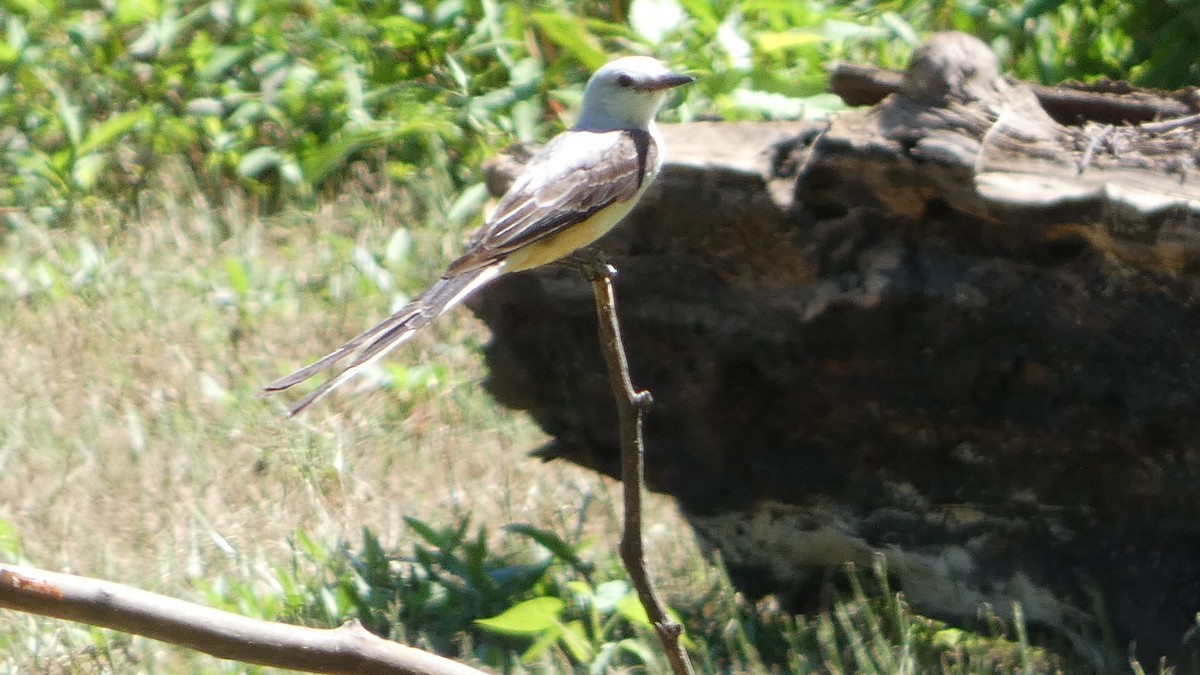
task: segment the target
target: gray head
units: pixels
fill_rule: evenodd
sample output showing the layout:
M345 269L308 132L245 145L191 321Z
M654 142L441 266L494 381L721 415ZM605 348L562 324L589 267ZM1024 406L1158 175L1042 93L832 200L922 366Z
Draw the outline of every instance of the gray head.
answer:
M614 60L597 70L589 80L584 93L581 115L573 129L599 131L634 128L645 129L651 125L669 90L694 81L693 77L672 72L656 59L642 56L630 56Z

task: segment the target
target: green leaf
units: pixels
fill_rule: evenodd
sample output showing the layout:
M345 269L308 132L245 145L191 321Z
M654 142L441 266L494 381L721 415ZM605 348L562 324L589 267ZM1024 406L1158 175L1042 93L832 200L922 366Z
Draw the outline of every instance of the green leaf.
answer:
M0 43L0 65L4 66L6 70L11 68L20 56L20 52L9 45L10 44Z
M128 26L154 18L160 11L159 3L155 0L117 0L114 17L119 24Z
M560 598L545 596L525 601L511 607L500 614L493 617L475 620L476 624L487 631L512 636L534 636L559 627L559 616L566 603Z
M642 641L630 638L621 639L617 644L619 649L633 656L639 661L644 664L652 664L656 662L657 653Z
M307 194L306 187L304 181L304 173L298 162L289 157L279 165L280 174L287 183L301 188L303 194Z
M301 153L300 163L304 173L316 185L345 164L345 159L362 148L381 141L381 134L375 130L360 129L358 130L347 130L339 134L329 141L315 146Z
M481 212L488 197L487 187L484 183L480 182L470 186L463 190L446 214L447 225L457 226L475 217Z
M224 108L222 102L218 99L210 97L202 97L191 100L187 103L186 110L189 115L193 115L199 117L213 117L218 118L222 116L224 112Z
M414 531L417 535L436 548L441 549L448 548L450 543L447 536L439 533L427 524L413 517L405 516L404 520L408 527Z
M352 260L355 266L363 276L373 284L376 289L384 293L390 293L395 284L394 276L377 261L372 251L364 246L356 246L353 252ZM415 369L422 366L414 366Z
M71 167L72 182L79 188L85 191L90 190L94 187L102 170L107 162L105 156L99 153L90 153L76 158Z
M101 150L106 150L115 142L131 130L139 123L148 118L149 109L116 114L111 116L103 122L92 128L77 150L78 154L82 155Z
M554 630L549 630L544 632L537 636L533 643L521 656L522 663L529 664L535 663L543 653L558 642L561 635L561 627Z
M301 150L299 164L305 177L314 185L319 184L343 166L349 158L363 148L379 146L395 142L410 137L437 130L437 121L419 118L406 120L399 122L385 121L367 126L358 126L348 125L326 142Z
M577 569L586 573L590 567L579 558L574 548L564 540L555 534L528 524L509 524L503 528L508 532L523 535L545 548L557 557Z
M365 123L371 119L364 106L365 92L364 84L360 70L362 66L347 59L342 69L342 79L345 90L345 95L349 109L346 113L350 120L359 123ZM313 71L313 78L318 77L317 73Z
M389 238L385 249L384 258L389 265L394 266L398 266L407 259L412 251L413 246L412 235L409 229L405 227L398 227Z
M592 604L594 592L592 587L588 582L581 580L568 580L565 585L566 589L570 592L573 603L583 606Z
M785 50L822 44L826 41L826 37L818 32L811 30L793 30L784 32L770 31L762 31L755 36L760 49L766 52L776 52Z
M54 186L57 191L63 191L69 188L58 160L60 153L64 158L63 163L65 163L68 152L62 151L51 157L35 149L31 149L31 151L17 156L14 161L25 171L37 176L45 182Z
M8 520L0 519L0 556L3 556L7 561L14 562L20 557L20 539L15 527Z
M618 600L616 607L618 614L630 622L653 630L653 626L644 607L641 603L636 593L630 592ZM680 637L680 644L691 650L696 645L689 637L685 631ZM678 615L668 607L667 614L670 619L682 625Z
M242 262L231 257L226 259L225 266L227 276L230 286L238 297L243 300L247 297L250 287L249 278L245 267Z
M508 596L520 594L532 588L544 575L549 566L549 560L544 563L527 565L508 565L490 570L487 574L495 584Z
M230 95L227 99L227 104L236 101L240 101L224 122L227 128L236 129L252 126L265 115L266 109L260 101L255 99L248 99L244 100L240 97Z
M596 608L601 614L606 615L613 612L622 599L631 596L637 598L632 593L629 583L623 580L614 580L602 583L596 587L593 596Z
M704 33L714 33L717 29L721 21L720 17L714 12L713 3L709 0L682 0L681 4L690 16L700 24L699 29Z
M78 148L83 138L83 128L82 115L79 106L73 103L63 87L55 83L51 85L57 104L57 114L72 148Z
M681 27L688 17L677 0L633 0L630 5L629 12L629 21L636 32L652 44L656 45L662 42L665 36Z
M933 646L944 650L951 650L957 647L962 641L964 634L962 630L951 628L947 628L937 631L932 637L932 642Z
M255 178L268 169L279 167L285 161L283 155L276 147L260 147L249 151L239 160L237 171L239 176L246 178Z
M6 47L14 51L14 55L18 55L26 49L28 42L28 32L24 22L15 16L10 16L5 25L8 38L8 43Z
M619 647L619 643L613 642L607 642L602 644L595 657L588 666L588 671L589 675L603 675L609 672L613 659L617 652Z
M910 23L905 20L902 16L894 12L886 12L880 16L881 23L889 28L892 32L909 46L915 47L920 44L921 39L917 32Z
M596 650L588 639L582 622L578 620L573 620L564 627L560 639L568 653L579 663L587 663L591 661Z
M201 82L214 82L220 80L228 70L251 55L251 49L246 46L219 46L212 50L207 62L203 64L198 75Z
M392 15L377 21L374 25L399 49L404 49L419 44L420 40L427 35L428 29L422 24L406 17L397 15Z
M649 628L654 628L645 609L641 603L637 595L632 593L624 595L616 604L616 610L624 618L632 623Z
M530 16L539 29L543 31L550 40L573 56L591 71L597 69L607 61L608 57L599 43L587 30L582 21L570 14L551 12L537 12Z
M512 105L511 115L513 131L519 141L526 143L536 142L537 138L537 125L542 116L543 106L540 100L527 99L517 101Z

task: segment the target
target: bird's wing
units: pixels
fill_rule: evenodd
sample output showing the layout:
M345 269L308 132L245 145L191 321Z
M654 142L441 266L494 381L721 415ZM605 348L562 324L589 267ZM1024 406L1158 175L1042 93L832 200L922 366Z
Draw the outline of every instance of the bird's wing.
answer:
M491 264L515 250L577 224L612 204L635 199L656 166L658 150L650 133L645 130L630 129L604 132L568 131L556 137L528 163L485 224L475 235L466 253L451 264L446 272L448 276Z

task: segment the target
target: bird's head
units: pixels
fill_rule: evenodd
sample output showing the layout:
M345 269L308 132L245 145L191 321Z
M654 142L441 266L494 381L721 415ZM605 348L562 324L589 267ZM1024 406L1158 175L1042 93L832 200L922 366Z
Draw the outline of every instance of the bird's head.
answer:
M656 59L642 56L630 56L614 60L597 70L589 80L584 93L581 115L574 128L578 130L603 131L630 128L645 129L650 125L670 89L693 82L694 77L672 72Z

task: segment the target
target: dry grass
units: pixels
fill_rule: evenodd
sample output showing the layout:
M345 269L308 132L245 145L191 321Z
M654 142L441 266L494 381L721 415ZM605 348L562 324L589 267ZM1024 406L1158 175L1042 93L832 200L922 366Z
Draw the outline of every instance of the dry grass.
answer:
M9 231L0 250L0 360L0 403L0 559L103 578L194 601L215 602L248 615L275 619L281 570L320 564L298 553L297 532L329 551L358 547L365 526L387 550L410 552L414 541L405 516L442 528L470 519L497 537L506 523L530 523L580 544L583 557L615 569L620 510L619 485L573 466L530 459L526 453L547 440L526 416L499 408L479 385L485 374L478 347L488 335L464 309L445 317L405 346L372 376L360 378L295 421L284 418L284 401L256 397L261 385L324 353L373 323L436 277L462 244L463 232L442 216L452 210L435 189L420 195L365 190L331 199L316 209L261 218L249 204L208 205L165 197L190 191L169 186L133 214L96 206L71 229L20 228ZM671 501L653 495L646 518L649 559L669 603L692 611L690 632L718 649L699 652L707 668L733 673L767 671L763 644L798 670L811 669L827 654L864 641L912 670L943 670L947 659L972 665L954 672L988 672L1031 660L1027 650L1003 641L972 637L957 657L936 646L941 625L909 614L897 600L874 609L865 597L851 600L847 611L858 617L898 616L902 647L836 622L830 613L793 619L768 603L750 607L736 597L723 573L704 559ZM81 673L246 672L246 666L115 633L0 611L0 673ZM873 673L872 656L848 655ZM316 568L296 573L295 579L321 579Z
M354 540L365 525L388 547L407 548L404 515L444 524L466 513L483 523L529 522L561 532L573 527L582 501L593 501L587 523L602 550L616 545L618 504L612 484L590 473L525 457L544 437L526 417L497 407L478 386L484 372L476 346L487 337L481 325L461 309L396 353L391 363L417 366L410 383L381 387L379 380L356 383L296 421L286 420L281 401L256 399L257 388L365 328L437 274L462 239L436 219L412 230L409 254L392 232L414 216L407 199L351 195L315 210L260 219L244 204L215 208L161 199L133 215L97 208L72 230L19 229L8 233L0 260L0 305L7 307L0 329L0 398L7 413L0 421L0 519L16 528L25 560L45 568L101 577L192 600L207 580L220 575L253 576L291 559L290 536L301 529L319 541ZM8 613L0 613L0 669L50 668L65 652L69 670L87 666L98 643L95 670L226 672L242 667L155 644ZM667 500L657 499L650 520L652 544L672 579L699 560L690 536ZM356 247L378 256L391 249L394 260L380 262L395 278L395 288L372 265L354 264Z

